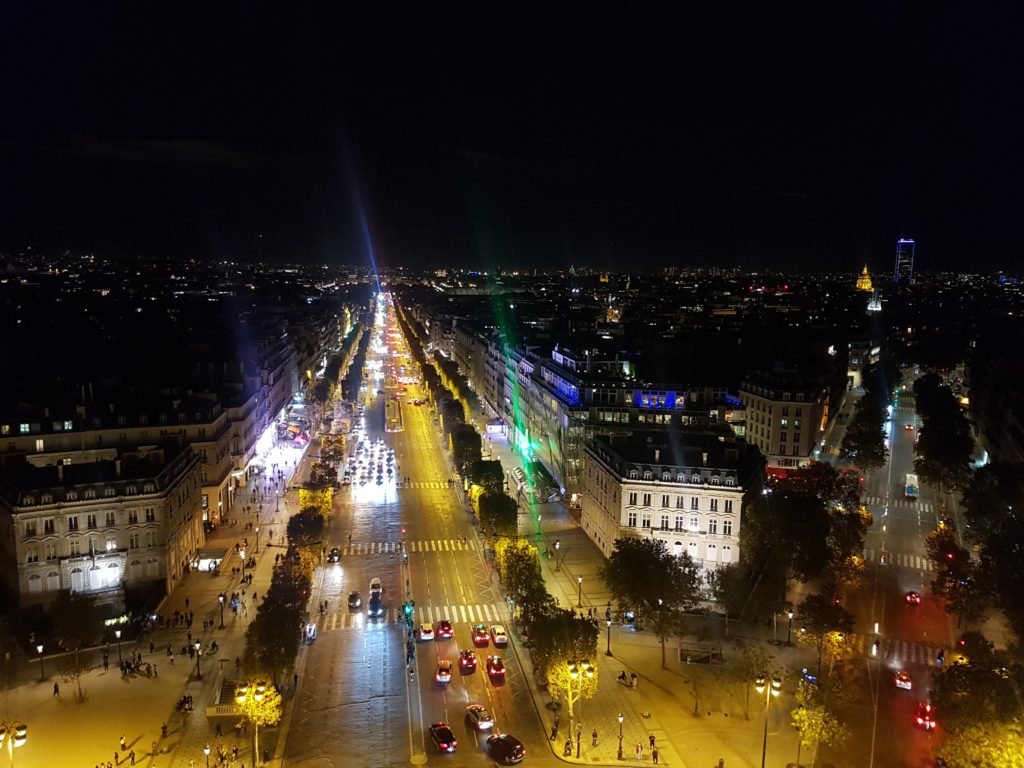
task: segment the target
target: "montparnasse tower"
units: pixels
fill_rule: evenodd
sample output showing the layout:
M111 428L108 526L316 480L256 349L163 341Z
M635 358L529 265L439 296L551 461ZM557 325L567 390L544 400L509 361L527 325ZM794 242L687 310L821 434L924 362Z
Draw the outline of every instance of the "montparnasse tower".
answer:
M856 290L864 292L873 292L873 284L866 264L865 264L861 273L856 282Z

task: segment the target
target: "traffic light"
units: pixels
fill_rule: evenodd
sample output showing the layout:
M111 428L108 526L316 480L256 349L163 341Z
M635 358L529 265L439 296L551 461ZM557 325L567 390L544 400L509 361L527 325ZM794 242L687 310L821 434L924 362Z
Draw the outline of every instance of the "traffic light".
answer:
M413 603L407 601L403 606L403 610L406 617L411 617L413 610Z

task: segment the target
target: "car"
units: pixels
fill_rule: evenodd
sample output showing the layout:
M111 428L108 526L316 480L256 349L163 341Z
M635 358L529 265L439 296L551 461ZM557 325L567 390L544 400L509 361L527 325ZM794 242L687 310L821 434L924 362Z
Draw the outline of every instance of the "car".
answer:
M420 625L418 635L419 639L425 641L434 639L434 629L432 623L427 622Z
M913 591L907 591L905 598L907 603L913 605L918 605L922 602L922 598L919 592Z
M362 607L362 600L360 592L356 591L351 591L348 597L348 607L353 610Z
M508 642L507 634L503 626L499 625L495 625L491 627L491 634L495 647L500 647L507 646Z
M493 679L504 679L505 675L505 666L503 660L500 656L493 655L487 657L487 671L489 676Z
M378 577L376 577L370 581L370 593L381 593L384 591L382 585L382 580Z
M468 649L460 651L459 658L460 668L466 673L475 671L477 666L477 658L474 651Z
M450 753L456 750L458 743L449 725L445 722L437 722L430 726L429 731L431 739L440 752L446 752Z
M449 683L452 677L452 662L448 659L439 659L437 669L435 675L435 680L443 685Z
M490 637L484 624L478 624L473 626L472 631L472 637L474 645L478 647L486 647L489 645Z
M341 557L341 551L338 547L334 547L328 552L327 558L328 562L336 563L340 561Z
M466 713L467 722L476 730L488 730L492 729L494 724L493 718L487 709L483 705L477 704L467 706Z
M385 613L380 593L375 593L371 595L368 606L368 615L375 618L382 617Z
M936 723L934 718L935 714L935 709L929 702L923 701L918 704L915 720L916 725L924 730L929 731L936 728Z
M902 670L897 672L894 678L895 686L900 689L907 690L912 690L912 681L910 675L905 671Z
M447 619L443 619L438 622L437 629L437 635L439 639L449 639L453 637L454 633L454 629L451 621Z
M913 431L915 428L913 424L912 423L908 423L904 425L904 430L909 431Z
M494 734L487 739L487 747L489 752L496 761L502 764L508 765L520 763L525 757L526 749L519 740L507 734Z

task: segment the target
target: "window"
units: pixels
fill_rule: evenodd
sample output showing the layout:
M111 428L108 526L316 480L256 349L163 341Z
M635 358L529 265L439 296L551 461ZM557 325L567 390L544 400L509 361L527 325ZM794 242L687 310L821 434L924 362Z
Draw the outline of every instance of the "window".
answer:
M26 549L26 563L37 563L39 559L38 554L38 548L34 547L30 547Z
M689 530L696 533L699 529L699 518L696 516L691 516L689 520Z
M795 416L797 417L801 417L802 415L802 408L798 407L795 410Z
M634 511L629 511L627 517L627 527L635 528L637 524L637 513Z
M685 509L684 500L684 496L676 496L675 501L676 501L675 505L676 509Z
M796 396L796 400L802 402L804 399L804 393L797 393Z
M69 540L69 555L80 555L80 540L76 538Z
M653 474L649 471L645 471L643 475L644 480L650 480L653 478Z
M728 536L732 536L732 520L723 520L722 529L723 535Z
M699 498L694 495L691 499L690 509L694 511L699 510Z
M727 514L733 512L733 499L726 499L724 503L724 510Z
M129 485L126 489L126 494L129 495L135 495L137 492L137 488L133 485Z
M784 418L785 417L789 415L789 410L788 406L783 406L781 409L781 414Z
M90 489L85 491L84 496L86 500L91 500L96 498L96 494L95 490Z
M66 496L66 501L77 501L78 497L77 491L71 490L72 491L67 491Z
M785 455L786 453L786 446L784 445L780 445L779 450L779 454L781 455Z
M735 485L735 478L731 476L727 476L725 480L725 485L728 487L734 487Z
M36 452L44 452L44 440L40 438L41 439L36 439L35 444L35 448Z
M146 535L146 546L151 547L156 546L156 536L154 532L148 532Z
M792 447L792 456L796 456L800 455L800 451L799 446L795 445L793 446Z
M718 512L718 499L713 497L710 501L710 506L709 508L711 512Z
M780 428L785 429L788 427L788 419L784 418L783 418L781 419L780 420Z
M155 489L153 484L145 484L144 487L143 492L146 493L152 493L156 490Z
M69 531L77 531L79 528L79 521L77 516L72 516L67 518L68 528Z
M799 430L801 427L801 420L799 419L795 419L794 422L794 429Z
M644 493L642 497L642 502L643 500L642 506L648 507L651 506L651 493Z
M43 530L44 534L52 534L55 532L54 521L52 518L43 520Z
M69 420L65 420L63 423L63 427L64 431L69 431L73 429L73 422Z
M630 492L628 496L628 504L634 506L637 504L637 500L638 496L636 492Z
M661 529L666 531L669 527L669 514L661 514Z
M58 556L57 553L57 545L54 543L50 543L45 546L44 551L45 555L45 559L49 561L56 560Z
M708 544L706 558L710 561L715 561L717 557L717 552L715 544Z
M675 524L674 529L677 531L683 531L684 520L683 516L677 515L675 518Z
M37 524L35 520L31 521L26 521L24 525L25 537L33 537L37 535Z
M18 425L20 434L28 434L30 431L30 425L26 423L22 423Z
M721 562L725 564L732 562L732 554L731 556L732 548L727 545L722 547L722 551Z
M142 425L147 425L148 423L148 416L142 413L139 417L139 424Z
M95 514L88 514L87 517L87 528L92 529L97 529L97 518Z
M716 486L721 484L721 478L716 475L711 477L711 484Z
M787 402L791 401L792 397L790 392L785 392L782 397L783 401Z
M128 515L128 524L138 524L138 514L137 510L133 510L129 510Z
M104 489L104 497L114 497L116 492L114 488L110 487Z
M106 538L105 547L106 551L110 552L115 551L118 549L116 536L109 536Z
M784 442L783 443L788 441L787 433L783 431L780 435L780 442Z
M799 443L800 441L800 437L801 437L800 433L794 433L793 436L793 442L795 443Z
M155 511L151 508L146 509L146 522L151 523L156 521Z
M126 418L123 416L118 416L117 419L117 424L120 426L124 426L126 422Z
M679 473L677 476L676 481L680 483L684 483L686 481L686 477L684 473Z
M641 520L641 527L644 529L649 529L651 526L651 514L648 512L643 512Z
M629 475L630 479L634 479L634 480L638 478L638 474L637 470L634 469L630 470Z
M116 525L116 520L114 512L107 512L105 516L105 523L106 527L112 527Z
M134 549L139 548L140 544L140 534L136 532L129 535L129 548Z
M662 497L661 507L666 508L670 506L670 498L668 494L664 494Z
M716 518L711 518L708 522L708 533L713 535L717 535L717 524L718 522Z

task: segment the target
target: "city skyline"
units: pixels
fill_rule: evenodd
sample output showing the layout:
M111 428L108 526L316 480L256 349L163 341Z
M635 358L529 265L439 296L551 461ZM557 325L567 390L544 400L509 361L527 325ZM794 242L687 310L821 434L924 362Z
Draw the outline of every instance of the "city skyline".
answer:
M889 269L895 239L916 239L921 269L941 271L964 265L1012 271L1019 262L1024 236L1017 225L1020 109L1002 95L1019 60L996 16L871 8L840 22L827 16L674 16L651 11L588 17L550 15L541 30L528 19L501 20L440 15L384 30L368 10L335 17L244 17L212 11L198 28L189 17L152 19L143 14L100 14L69 6L64 14L44 18L28 6L6 10L4 64L11 77L8 119L0 130L0 160L6 176L0 247L13 252L32 244L48 249L215 260L360 264L375 268L419 265L479 269L584 265L603 270L731 263L750 269ZM873 52L899 49L897 58Z

